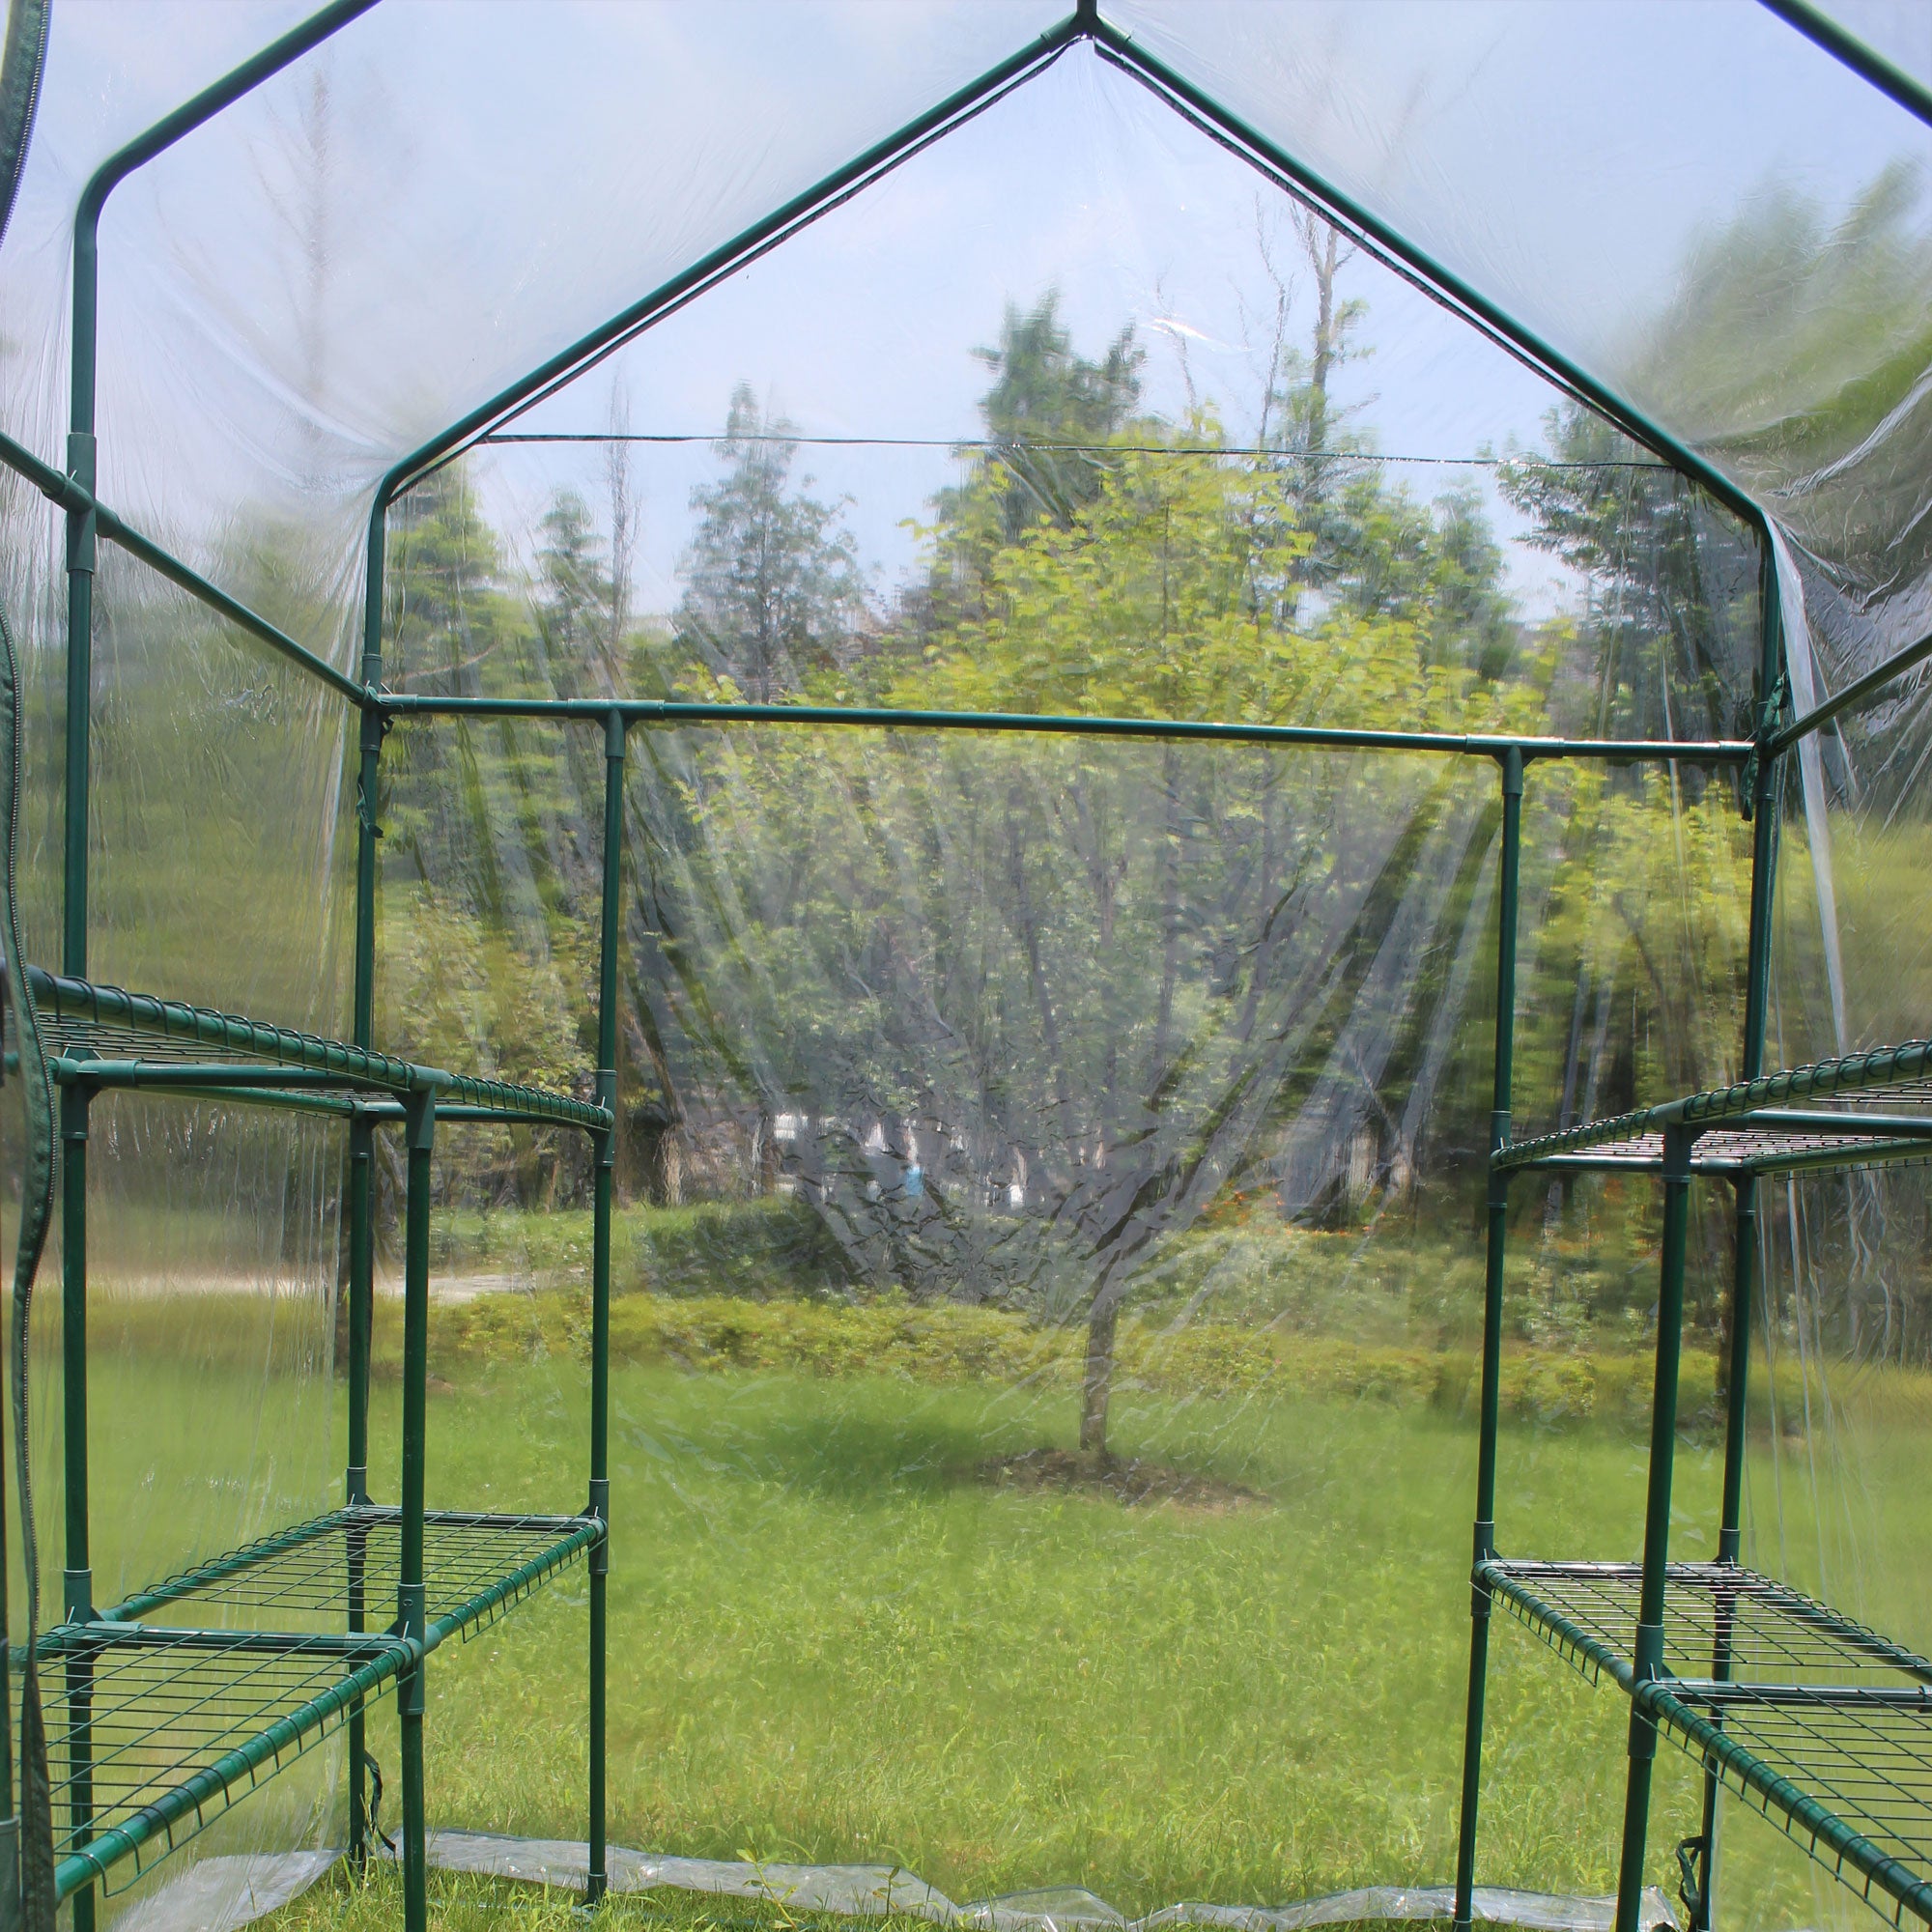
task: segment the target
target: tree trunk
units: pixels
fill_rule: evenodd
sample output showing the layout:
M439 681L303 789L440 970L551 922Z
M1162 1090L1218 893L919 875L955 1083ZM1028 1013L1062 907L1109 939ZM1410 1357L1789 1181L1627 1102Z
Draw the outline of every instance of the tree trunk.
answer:
M1081 1451L1104 1462L1107 1458L1107 1429L1119 1304L1102 1290L1090 1319L1083 1387L1079 1444Z

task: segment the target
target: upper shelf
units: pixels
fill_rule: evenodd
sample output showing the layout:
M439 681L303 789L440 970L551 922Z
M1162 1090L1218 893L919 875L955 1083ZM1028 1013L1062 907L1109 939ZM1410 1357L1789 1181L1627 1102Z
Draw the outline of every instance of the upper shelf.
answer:
M217 1096L257 1104L384 1120L402 1118L405 1097L432 1094L438 1120L484 1120L608 1131L613 1123L610 1109L542 1089L443 1071L350 1044L201 1008L54 975L30 964L25 969L55 1077L65 1083Z
M1817 1063L1551 1134L1506 1144L1491 1154L1495 1170L1568 1169L1653 1173L1662 1169L1666 1132L1679 1128L1692 1135L1689 1166L1697 1174L1731 1175L1861 1165L1889 1159L1932 1157L1932 1042L1920 1040Z

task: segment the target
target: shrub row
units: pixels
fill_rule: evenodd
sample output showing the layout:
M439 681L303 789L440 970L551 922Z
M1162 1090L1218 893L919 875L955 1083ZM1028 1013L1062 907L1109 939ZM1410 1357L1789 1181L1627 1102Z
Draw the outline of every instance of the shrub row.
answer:
M640 1293L618 1297L611 1312L611 1354L618 1363L670 1365L696 1372L749 1370L838 1377L887 1373L926 1384L1078 1385L1084 1367L1085 1330L1078 1326L1040 1326L1005 1310L942 1303L753 1301L724 1296L661 1296ZM1462 1407L1475 1399L1475 1361L1465 1352L1373 1344L1226 1323L1200 1323L1177 1330L1123 1322L1117 1356L1118 1386L1167 1396L1353 1399L1406 1406ZM1500 1395L1508 1414L1542 1421L1639 1417L1648 1410L1651 1374L1648 1354L1588 1354L1528 1350L1506 1354ZM435 1347L447 1367L513 1361L551 1351L588 1352L588 1326L582 1295L545 1291L526 1295L487 1295L439 1314ZM1707 1353L1687 1350L1682 1372L1690 1406L1713 1385L1714 1361Z

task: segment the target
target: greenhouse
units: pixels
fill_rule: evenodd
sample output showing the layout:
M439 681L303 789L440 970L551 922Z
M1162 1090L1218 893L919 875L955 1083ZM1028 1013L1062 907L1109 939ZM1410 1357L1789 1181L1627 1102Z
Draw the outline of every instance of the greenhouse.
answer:
M556 1922L825 1932L847 1920L1008 1932L1264 1931L1435 1919L1587 1932L1932 1924L1932 15L1909 0L8 0L0 63L0 526L7 1308L0 1927L133 1932Z

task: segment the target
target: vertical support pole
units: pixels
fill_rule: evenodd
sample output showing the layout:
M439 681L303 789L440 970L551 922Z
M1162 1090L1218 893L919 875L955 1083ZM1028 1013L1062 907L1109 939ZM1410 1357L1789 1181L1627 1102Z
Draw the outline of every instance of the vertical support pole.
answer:
M1719 1563L1734 1565L1740 1561L1743 1475L1747 1444L1747 1383L1758 1249L1757 1202L1759 1179L1755 1172L1735 1178L1735 1248L1725 1430L1725 1454L1718 1557ZM1728 1680L1728 1648L1713 1661L1719 1666L1714 1673L1719 1682Z
M381 685L385 513L380 500L372 511L368 537L361 681L368 695L360 715L356 790L356 860L352 1038L357 1046L372 1047L377 881L378 794L384 716L373 699ZM369 1362L373 1324L373 1124L359 1112L350 1126L350 1365L346 1501L352 1506L368 1502L368 1424ZM365 1869L368 1856L366 1710L358 1697L348 1715L349 1858L354 1869ZM352 1530L349 1540L349 1630L364 1628L365 1544L361 1533Z
M91 507L67 512L68 627L66 677L63 972L75 979L88 977L88 939L93 591L98 551L98 514L91 504L98 492L97 406L100 220L109 196L120 183L374 5L376 0L332 0L320 11L107 156L87 180L76 203L72 236L68 475L85 492ZM362 1715L359 1700L351 1716L352 1856L359 1833L360 1810L356 1790L362 1762ZM93 1921L92 1887L75 1896L74 1932L90 1932ZM75 1354L64 1355L64 1376L71 1388ZM70 1566L74 1489L69 1480Z
M1771 942L1778 838L1778 759L1763 755L1762 747L1776 724L1779 706L1772 695L1776 689L1783 646L1776 573L1767 555L1762 586L1764 628L1759 683L1761 697L1756 732L1760 751L1749 772L1753 840L1744 1031L1741 1074L1747 1081L1762 1073L1767 1032ZM1740 1545L1751 1291L1756 1261L1756 1176L1741 1178L1737 1194L1738 1232L1727 1376L1726 1447L1719 1555L1720 1562L1737 1562Z
M1471 1926L1492 1599L1479 1571L1494 1553L1494 1518L1508 1177L1491 1164L1488 1177L1488 1220L1480 1406L1478 1490L1473 1537L1470 1652L1454 1917L1455 1932L1467 1932ZM1501 757L1502 817L1499 862L1496 1005L1491 1138L1492 1155L1510 1141L1511 1125L1523 760L1521 750L1512 747Z
M360 1110L352 1119L349 1132L350 1151L348 1456L344 1502L353 1509L369 1503L367 1424L373 1300L371 1203L372 1199L373 1125ZM366 1711L359 1697L351 1707L348 1721L349 1796L348 1855L353 1869L364 1870L368 1855L366 1804ZM366 1531L352 1524L347 1537L348 1589L347 1629L354 1634L366 1630Z
M64 1087L61 1094L63 1247L63 1424L65 1504L64 1610L70 1618L87 1619L93 1615L89 1508L89 1428L87 1333L87 1206L89 1120L93 1092L76 1081ZM92 1839L92 1665L81 1655L70 1654L65 1672L70 1768L69 1807L71 1843L76 1849ZM93 1932L96 1905L95 1888L90 1882L72 1894L73 1932Z
M1662 1674L1663 1620L1678 1400L1692 1130L1673 1125L1665 1129L1663 1156L1663 1220L1644 1548L1634 1660L1636 1684L1629 1728L1629 1770L1614 1932L1638 1932L1648 1809L1657 1739L1656 1726L1641 1705L1642 1686Z
M67 512L68 619L66 683L63 971L71 978L87 976L93 597L98 549L97 514L91 508ZM93 498L98 489L96 412L98 321L98 232L100 208L113 182L98 174L87 185L77 208L73 241L68 473Z
M372 1224L373 1124L366 1114L358 1110L350 1124L350 1158L349 1459L345 1479L345 1502L354 1507L370 1502L368 1484L368 1399L373 1318Z
M1767 1033L1771 941L1778 838L1778 759L1764 754L1763 745L1777 724L1778 706L1771 695L1777 690L1782 658L1782 625L1776 572L1767 550L1761 582L1762 628L1756 758L1747 774L1753 838L1741 1078L1753 1079L1762 1072ZM1751 1322L1758 1253L1757 1175L1738 1176L1735 1191L1735 1237L1726 1393L1725 1444L1718 1560L1730 1565L1740 1561L1743 1487L1746 1456ZM1706 1756L1700 1830L1702 1875L1691 1909L1690 1932L1710 1932L1714 1915L1719 1857L1719 1776L1716 1760ZM1735 1600L1720 1596L1717 1604L1712 1675L1716 1682L1730 1681Z
M405 1303L400 1578L398 1592L398 1629L420 1646L426 1635L426 1597L423 1575L431 1167L435 1123L435 1092L424 1089L406 1099L407 1182L405 1216ZM419 1659L398 1681L406 1932L427 1932L424 1758L425 1662Z
M589 1554L588 1762L588 1905L595 1906L608 1890L607 1822L607 1683L609 1548L609 1376L611 1218L615 1142L614 1128L595 1135L593 1234L589 1511L605 1524L605 1533ZM614 1115L617 1102L617 1011L625 761L625 721L615 708L607 718L605 811L599 972L597 1099Z
M1747 1173L1735 1178L1735 1240L1722 1496L1718 1552L1719 1564L1737 1565L1740 1555L1742 1490L1746 1438L1749 1337L1757 1251L1757 1174ZM1698 1838L1680 1849L1680 1860L1692 1854L1685 1890L1690 1932L1712 1932L1719 1845L1719 1764L1709 1751L1704 1757L1702 1802ZM1737 1593L1720 1586L1714 1592L1713 1681L1731 1681ZM1713 1721L1721 1726L1724 1715L1720 1708L1713 1713Z
M19 1824L15 1809L14 1773L14 1755L10 1679L0 1693L0 1925L17 1926L20 1908L20 1846ZM6 1428L0 1425L0 1631L11 1632L6 1538ZM6 1386L6 1347L0 1343L0 1386ZM0 1411L7 1404L0 1399Z
M86 978L88 962L88 923L93 591L98 551L97 512L91 507L67 513L68 615L65 730L63 971L71 978ZM91 431L70 434L68 472L92 496L96 487L95 439Z

